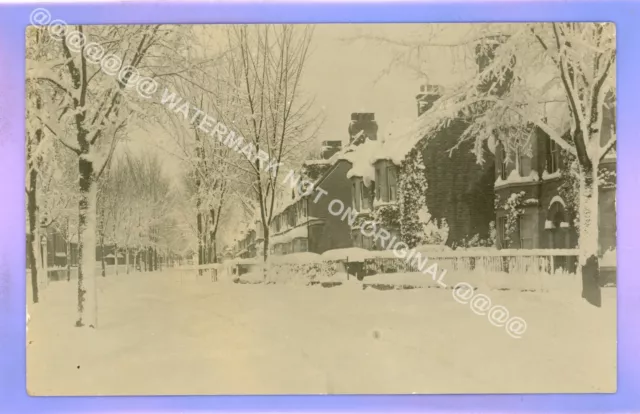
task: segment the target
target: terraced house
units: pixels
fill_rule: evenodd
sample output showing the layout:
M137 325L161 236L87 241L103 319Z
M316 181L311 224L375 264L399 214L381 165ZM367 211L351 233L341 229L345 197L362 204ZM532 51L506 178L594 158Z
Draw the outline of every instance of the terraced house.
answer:
M340 141L323 141L321 159L304 161L301 176L315 183L315 188L320 188L328 193L316 199L317 191L307 195L297 196L296 191L292 190L292 198L275 214L271 227L270 244L273 254L285 254L299 252L307 252L322 253L328 250L351 247L353 244L351 238L351 230L348 220L343 220L341 215L330 214L329 205L334 200L338 200L345 209L352 209L352 185L348 175L353 166L350 155L356 153L369 142L377 140L378 126L373 113L353 113L348 128L349 142L343 149Z

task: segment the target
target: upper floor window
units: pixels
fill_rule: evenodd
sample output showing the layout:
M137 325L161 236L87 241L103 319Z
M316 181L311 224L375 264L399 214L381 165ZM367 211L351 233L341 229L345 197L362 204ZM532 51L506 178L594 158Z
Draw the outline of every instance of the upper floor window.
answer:
M371 208L370 201L370 197L371 197L370 193L370 189L363 184L365 183L360 183L361 187L361 202L362 208L363 210L367 210Z
M506 180L508 176L508 159L506 150L504 146L500 144L500 177L502 180Z
M516 149L516 154L518 165L518 172L521 177L528 177L531 172L531 161L532 161L530 156L526 154L525 149L521 148Z
M380 167L376 167L375 170L375 197L377 200L381 200L382 186L382 172Z
M549 144L547 147L546 162L546 166L547 172L551 173L555 173L559 168L560 154L560 148L558 144L553 140L549 139Z
M396 171L395 166L392 165L387 167L387 175L388 189L388 193L389 201L397 201L397 182Z
M359 211L360 209L360 205L359 200L360 202L359 189L359 184L361 184L357 181L353 181L352 184L352 205L354 210Z

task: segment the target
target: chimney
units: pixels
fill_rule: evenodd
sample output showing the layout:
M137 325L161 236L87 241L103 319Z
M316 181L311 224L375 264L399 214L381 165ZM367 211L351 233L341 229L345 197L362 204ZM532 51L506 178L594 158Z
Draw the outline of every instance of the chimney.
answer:
M321 157L326 160L338 152L342 149L342 141L338 140L331 140L329 141L323 141L322 146Z
M443 87L436 85L420 85L420 93L416 96L418 112L418 116L429 110L433 105L437 99L441 97L443 93Z
M348 128L349 136L349 143L355 143L357 145L364 142L365 138L376 141L378 128L374 113L351 113L351 121Z

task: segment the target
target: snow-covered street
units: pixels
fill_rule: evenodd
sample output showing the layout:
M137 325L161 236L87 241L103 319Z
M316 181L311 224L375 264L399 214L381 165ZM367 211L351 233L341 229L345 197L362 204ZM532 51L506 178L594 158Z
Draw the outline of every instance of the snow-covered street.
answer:
M362 290L357 281L331 288L276 285L235 284L227 281L212 282L208 276L196 277L193 272L170 271L113 276L98 279L98 330L75 328L76 282L52 282L42 293L41 303L29 305L30 321L28 333L27 372L28 391L32 395L261 394L322 393L477 393L614 392L616 388L615 289L605 289L601 310L579 302L579 291L569 297L560 294L505 291L486 291L487 295L527 321L529 327L522 339L514 339L465 306L453 300L449 289Z

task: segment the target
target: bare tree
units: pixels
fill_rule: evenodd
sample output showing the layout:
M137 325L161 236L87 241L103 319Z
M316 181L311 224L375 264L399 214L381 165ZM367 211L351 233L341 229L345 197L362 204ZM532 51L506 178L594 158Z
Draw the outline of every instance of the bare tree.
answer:
M310 26L274 25L248 26L243 25L228 27L229 49L227 71L231 83L230 92L234 98L231 104L234 122L227 124L231 129L223 142L238 149L244 166L243 170L250 185L249 191L250 197L245 202L250 210L257 211L264 232L263 259L268 259L270 227L281 188L278 180L281 165L295 162L296 156L304 153L317 130L315 118L309 112L311 101L303 99L300 84L307 58L313 30ZM221 119L226 120L225 112L226 108L222 108Z

